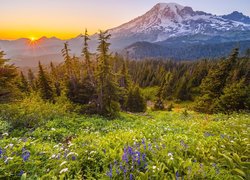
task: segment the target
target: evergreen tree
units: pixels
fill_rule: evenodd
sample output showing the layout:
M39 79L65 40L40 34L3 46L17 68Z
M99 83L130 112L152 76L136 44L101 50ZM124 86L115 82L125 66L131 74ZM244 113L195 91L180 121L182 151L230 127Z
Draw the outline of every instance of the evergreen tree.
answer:
M30 92L30 89L29 84L27 80L22 71L21 70L20 76L19 89L22 91L20 92L26 93L26 94Z
M154 105L154 109L157 110L163 110L165 109L163 97L164 92L164 88L167 82L167 78L165 77L162 82L160 87L156 95L156 101Z
M34 74L30 68L28 71L28 80L29 86L30 86L32 90L36 90L36 79Z
M226 84L231 71L233 67L236 63L238 57L239 51L238 49L234 49L232 53L228 59L220 61L214 68L210 70L206 78L202 81L201 88L202 96L197 99L196 104L196 109L202 112L212 113L215 107L215 103L222 93L224 88Z
M98 110L100 113L109 117L113 117L116 116L119 110L118 95L119 88L115 80L115 76L112 72L111 70L110 59L109 49L110 43L106 42L110 39L111 34L107 34L107 31L105 32L100 31L99 36L99 44L97 50L99 52L98 57L98 65L99 65L97 74L98 78Z
M88 42L90 39L86 28L84 36L84 47L82 51L82 55L84 58L86 65L87 70L87 74L89 77L89 78L92 82L94 85L94 77L92 64L90 58L90 54L89 49Z
M134 87L136 88L131 88L129 91L127 100L126 105L126 109L131 112L145 112L147 107L146 101L144 97L142 95L138 86Z
M175 95L176 99L183 101L190 100L191 100L190 90L188 86L188 81L187 76L183 76L179 82L177 86L176 92Z
M3 102L9 101L16 97L17 91L17 89L15 85L17 76L18 76L16 68L14 65L11 65L7 64L8 59L5 59L4 56L5 55L3 51L0 51L0 103Z
M216 107L218 112L230 112L244 110L250 110L250 85L245 83L245 79L240 80L242 81L236 83L230 84L223 90L223 95L221 95L217 102Z
M130 90L131 83L131 79L128 72L127 63L124 59L122 62L123 62L121 72L120 71L119 84L119 85L121 89L120 98L119 102L120 100L121 108L124 110L126 110L126 104L125 104L127 100L128 94L129 88Z
M57 71L53 63L51 61L50 66L51 71L51 75L53 82L53 83L55 90L56 95L59 96L61 95L61 86L57 72Z
M47 73L43 68L43 67L39 61L39 65L38 80L38 87L42 98L45 100L53 101L54 99L53 90L51 84L51 82Z

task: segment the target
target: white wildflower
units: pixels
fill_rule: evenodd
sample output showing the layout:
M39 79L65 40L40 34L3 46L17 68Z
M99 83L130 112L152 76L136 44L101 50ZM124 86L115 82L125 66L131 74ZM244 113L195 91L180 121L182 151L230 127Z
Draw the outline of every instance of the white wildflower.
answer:
M68 158L70 155L74 155L78 156L78 154L74 152L70 152L67 156Z
M60 173L60 174L64 173L68 171L68 168L65 168L61 170Z
M91 154L95 154L97 152L95 151L91 151L90 154L91 156Z
M54 159L56 156L54 153L49 159Z
M57 130L55 128L51 128L52 132L53 131Z
M5 146L4 150L5 149L6 149L10 147L11 148L14 146L11 142L9 145Z
M152 166L153 169L156 169L156 166Z
M56 145L52 148L58 148L59 146L60 145Z
M8 161L13 159L13 157L9 157L5 159L4 163L8 163Z
M170 157L173 157L173 154L172 153L168 153L169 158Z
M62 166L68 162L66 161L65 161L61 163L60 166Z
M6 136L10 135L6 132L1 135Z

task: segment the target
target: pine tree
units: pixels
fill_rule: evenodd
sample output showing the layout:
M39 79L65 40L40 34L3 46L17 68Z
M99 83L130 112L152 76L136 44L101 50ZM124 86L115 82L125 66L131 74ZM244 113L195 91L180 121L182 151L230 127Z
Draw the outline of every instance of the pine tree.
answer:
M119 88L115 80L115 76L112 72L111 70L110 59L109 49L110 43L106 42L110 39L111 34L107 34L107 31L105 32L100 31L99 36L99 44L97 50L99 52L98 57L98 70L97 74L98 78L98 110L100 113L109 117L113 117L116 116L119 111L118 94Z
M53 101L54 99L53 90L51 84L51 82L47 73L43 68L43 67L39 61L39 65L38 80L38 87L42 98L45 100Z
M120 74L119 80L118 80L121 91L120 95L120 99L119 101L121 105L121 108L124 110L126 110L126 104L125 104L127 100L128 94L128 92L130 88L131 84L131 80L130 76L128 72L127 63L128 62L123 59L122 62L122 68Z
M127 100L126 105L126 109L131 112L145 112L146 110L147 105L146 102L145 98L143 97L140 91L140 89L137 85L135 88L131 88L129 91Z
M90 58L90 54L89 49L88 42L90 39L86 28L84 36L84 47L82 51L82 55L84 58L86 65L87 70L87 74L89 77L89 78L92 82L94 85L94 77L92 64Z
M163 110L165 109L163 97L164 91L164 87L165 87L167 82L167 78L165 77L162 82L160 87L156 95L156 101L154 105L154 109L157 110Z
M16 68L14 65L11 65L7 64L8 59L5 59L4 56L5 55L3 51L0 51L0 103L3 102L9 101L16 97L17 91L17 89L15 85L17 76L18 76Z
M244 110L250 110L250 85L245 83L245 79L242 79L242 80L236 83L230 84L223 90L223 95L221 95L217 102L216 107L218 112L230 112Z
M221 96L228 79L231 71L237 60L239 52L238 48L234 49L232 53L228 59L220 61L217 66L210 70L206 78L202 81L201 88L202 96L197 99L196 104L196 110L203 112L212 113L215 107L215 103L217 99Z
M61 94L61 83L60 83L56 68L55 67L53 63L51 61L50 66L51 72L51 76L53 81L53 85L54 85L56 96L60 96Z
M21 70L20 77L19 88L21 91L22 92L26 94L30 93L30 87L28 82L22 71Z
M31 86L31 90L34 90L32 91L36 90L37 86L36 88L36 79L34 74L30 68L28 71L28 81L30 88Z

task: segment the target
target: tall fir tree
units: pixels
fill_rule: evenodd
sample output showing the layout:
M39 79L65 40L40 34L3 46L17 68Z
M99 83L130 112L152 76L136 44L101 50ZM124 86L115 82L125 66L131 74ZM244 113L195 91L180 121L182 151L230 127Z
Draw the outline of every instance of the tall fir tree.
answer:
M117 82L116 84L115 76L112 71L112 69L110 63L110 59L111 57L109 53L109 49L110 43L108 43L108 39L109 40L111 35L106 31L104 32L100 31L99 36L99 44L97 50L99 52L98 57L98 70L97 74L98 78L98 110L100 113L109 117L113 117L117 115L119 111L119 105L118 101L119 97L118 94L119 88Z
M132 82L130 76L128 72L127 64L127 60L122 59L122 65L121 70L119 74L119 78L118 80L121 91L120 92L120 96L119 101L122 109L125 110L126 110L126 103L128 96L129 88L130 90Z
M229 57L228 59L220 61L217 66L211 69L206 77L202 82L201 86L201 90L202 96L197 99L196 104L196 110L203 112L209 113L213 112L215 107L215 103L217 100L222 94L224 88L226 84L231 71L234 65L236 64L239 52L239 49L235 48Z
M24 75L22 71L21 70L20 77L20 81L18 86L21 91L22 92L26 94L30 93L31 89L30 91L30 87L28 81Z
M31 90L35 91L37 89L37 85L36 78L34 74L30 68L28 71L28 81L29 85L31 88Z
M141 92L139 87L137 86L133 87L131 87L131 89L129 91L127 100L126 105L126 109L131 112L145 112L147 107L146 101Z
M17 97L18 91L18 90L15 84L16 84L18 75L16 67L13 65L11 65L7 64L8 61L9 60L4 58L5 55L3 51L0 51L0 103L3 102L7 102L13 100Z
M54 96L52 87L51 82L49 78L48 74L44 69L40 62L39 61L39 65L38 80L38 86L42 99L52 101L54 100Z
M167 81L167 78L166 75L162 82L160 87L159 87L158 91L156 95L156 101L154 105L154 110L163 110L165 109L163 96L164 94L164 89L166 85Z
M52 62L50 63L51 75L53 83L53 85L55 89L56 96L60 96L61 94L61 85L58 75L57 71L53 63Z

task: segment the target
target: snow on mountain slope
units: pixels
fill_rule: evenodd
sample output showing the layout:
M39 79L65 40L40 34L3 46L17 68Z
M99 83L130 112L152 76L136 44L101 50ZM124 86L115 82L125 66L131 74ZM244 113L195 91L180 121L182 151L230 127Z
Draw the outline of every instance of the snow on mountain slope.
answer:
M214 15L199 11L195 11L190 7L185 7L175 3L160 3L155 5L152 9L145 14L133 20L109 31L114 39L119 38L119 39L132 37L138 41L142 40L152 42L162 41L174 36L190 35L199 33L204 34L215 34L221 32L229 31L250 30L250 26L241 22L238 22L230 20Z

